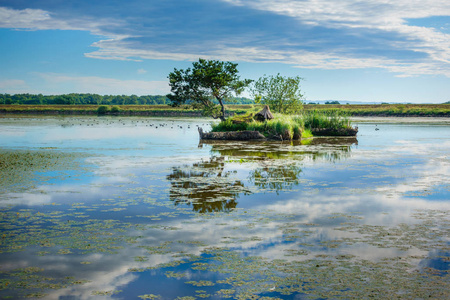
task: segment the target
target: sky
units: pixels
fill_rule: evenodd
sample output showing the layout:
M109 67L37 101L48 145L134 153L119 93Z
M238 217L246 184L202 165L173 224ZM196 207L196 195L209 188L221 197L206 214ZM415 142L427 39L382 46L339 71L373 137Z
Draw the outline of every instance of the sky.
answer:
M299 76L303 78L301 89L307 101L328 100L370 102L442 103L450 100L450 1L445 0L168 0L0 0L0 93L26 93L50 95L70 93L95 93L103 95L163 95L170 92L167 76L174 68L185 69L200 58L237 62L240 77L256 80L265 75Z

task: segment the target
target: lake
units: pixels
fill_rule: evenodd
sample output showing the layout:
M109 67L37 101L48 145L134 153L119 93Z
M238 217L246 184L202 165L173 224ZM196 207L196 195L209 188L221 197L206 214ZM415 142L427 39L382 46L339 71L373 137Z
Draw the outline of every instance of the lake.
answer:
M283 299L450 298L449 264L450 242L450 118L402 118L354 119L359 131L357 138L319 138L298 143L274 142L199 142L197 128L210 129L211 119L108 117L4 117L0 118L0 298L87 299Z

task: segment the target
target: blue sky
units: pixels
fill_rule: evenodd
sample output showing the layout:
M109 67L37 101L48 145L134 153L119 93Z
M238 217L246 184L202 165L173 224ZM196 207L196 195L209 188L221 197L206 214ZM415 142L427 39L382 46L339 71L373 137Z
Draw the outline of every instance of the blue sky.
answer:
M262 75L303 76L302 89L308 101L329 100L376 102L440 103L450 101L450 0L365 0L361 1L339 0L135 0L122 1L114 0L76 1L64 0L0 0L0 93L37 93L48 94L79 93L155 95L169 93L167 75L175 68L188 68L198 57L236 62L242 78L258 79Z

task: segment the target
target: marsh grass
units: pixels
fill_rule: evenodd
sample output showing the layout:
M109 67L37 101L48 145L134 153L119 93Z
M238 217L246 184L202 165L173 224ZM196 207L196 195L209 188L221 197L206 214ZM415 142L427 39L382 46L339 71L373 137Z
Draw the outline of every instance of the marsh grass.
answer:
M450 104L444 104L361 104L335 105L309 104L302 106L305 112L318 110L319 111L339 110L353 116L419 116L450 117ZM24 105L26 104L16 105L0 104L0 113L29 114L78 114L82 115L89 114L97 114L98 105ZM178 107L172 107L168 105L117 105L121 108L118 114L123 115L156 115L160 116L171 115L201 116L200 111L192 109L192 107L185 105ZM227 104L227 112L231 114L244 114L248 112L256 112L262 109L261 105L239 104Z
M313 135L311 131L312 130L307 129L303 131L301 135L302 139L306 139L314 137L313 136Z
M301 133L303 129L294 116L278 114L274 114L274 119L267 121L267 129L268 133L275 137L279 137L284 140L297 140L301 138Z
M349 114L345 112L340 110L334 109L335 110L321 111L317 111L317 110L305 112L303 115L304 120L304 127L308 129L325 129L338 130L347 128L351 127L351 123L349 118Z
M327 105L322 105L315 104L311 105L305 105L304 108L307 111L312 111L316 110L320 111L339 110L345 112L349 115L354 116L421 116L448 117L450 114L450 105L446 104L368 104Z
M233 123L233 118L229 118L225 121L223 121L219 123L212 124L212 131L215 132L238 131L249 130L248 128L248 124L246 123Z
M298 140L301 138L308 138L313 136L312 129L325 129L337 131L351 127L351 123L348 114L338 110L332 110L330 111L306 111L299 115L274 114L274 119L261 122L254 120L251 113L231 117L224 121L212 125L212 132L240 131L248 130L261 132L265 137L284 140Z
M247 114L242 116L235 116L224 121L212 125L212 132L241 131L248 130L261 132L266 137L286 140L299 139L301 136L302 129L301 124L297 122L297 118L289 115L275 114L275 118L264 122L260 122L253 119L251 114Z

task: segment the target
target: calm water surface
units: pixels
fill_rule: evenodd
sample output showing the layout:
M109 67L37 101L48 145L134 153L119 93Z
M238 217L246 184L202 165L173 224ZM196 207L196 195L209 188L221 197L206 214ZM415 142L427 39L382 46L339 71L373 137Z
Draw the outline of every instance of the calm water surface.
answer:
M320 138L297 144L274 142L199 142L197 126L209 129L210 120L193 119L53 117L35 118L1 117L0 125L0 298L87 299L276 299L449 298L450 210L450 119L355 119L359 131L357 138Z

